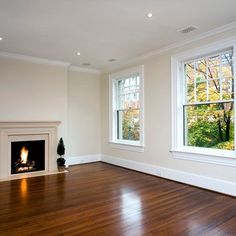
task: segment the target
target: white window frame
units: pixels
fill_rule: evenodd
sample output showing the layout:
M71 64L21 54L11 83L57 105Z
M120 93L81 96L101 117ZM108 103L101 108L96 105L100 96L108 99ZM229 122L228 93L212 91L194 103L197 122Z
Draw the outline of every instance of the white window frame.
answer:
M144 150L144 67L145 66L141 65L139 66L130 68L125 70L110 74L109 77L109 142L112 146L113 148L124 149L131 151L143 152ZM140 141L122 140L117 139L117 127L116 123L117 121L116 112L116 108L115 104L116 102L115 83L119 80L123 78L129 77L131 75L139 73L140 79Z
M231 166L236 166L236 150L233 151L229 150L223 150L207 148L184 146L183 139L184 135L183 124L183 107L185 96L184 88L185 78L183 72L183 64L187 61L193 60L202 57L207 56L219 52L223 50L232 49L233 53L234 81L234 88L236 88L236 75L235 77L236 69L236 36L231 38L227 39L201 47L178 54L172 56L171 59L171 95L172 105L171 107L172 117L171 151L174 158L182 159L190 161L194 161L210 163ZM234 122L236 125L236 98L234 98ZM235 136L235 143L236 141L236 134Z

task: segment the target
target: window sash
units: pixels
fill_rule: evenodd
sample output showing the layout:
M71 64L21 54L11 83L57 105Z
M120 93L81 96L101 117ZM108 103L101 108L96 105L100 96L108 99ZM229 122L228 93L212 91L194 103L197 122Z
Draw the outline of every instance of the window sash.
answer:
M121 140L127 141L125 140L134 141L140 141L140 121L141 123L140 118L140 110L139 108L136 108L132 109L120 109L116 110L117 129L117 133L116 136L117 140L123 141ZM123 126L122 121L124 120L120 119L120 115L123 111L123 113L128 112L132 112L134 111L138 111L138 115L137 115L139 122L139 126L138 128L132 127L133 131L135 131L135 130L139 132L139 140L135 140L128 138L129 139L124 139L123 136Z
M221 104L232 103L233 105L233 114L235 109L234 104L234 99L224 99L226 100L220 99L222 100L214 101L215 100L210 101L198 102L188 103L184 103L182 104L183 110L183 137L183 146L187 147L202 148L204 147L200 146L196 146L188 145L188 134L189 130L188 123L188 115L186 109L186 107L195 107L203 105L205 105L216 104L214 105ZM234 133L234 145L233 150L235 150L235 131L233 127ZM231 127L231 130L233 126L234 128L235 121L235 117ZM186 87L186 79L184 85L185 89ZM186 78L185 71L184 72L184 78ZM235 90L231 91L234 95L234 91ZM211 149L212 149L212 147L208 147ZM206 67L206 71L208 71L207 69ZM219 141L218 145L220 143ZM233 80L232 83L234 82ZM187 97L186 95L185 98ZM226 149L221 149L224 150ZM228 141L230 141L229 139Z
M125 106L125 102L131 103L136 101L137 104L135 108L139 107L140 101L140 77L139 73L134 73L134 74L117 79L117 80L114 86L115 86L116 100L115 105L115 109L117 110L121 109L125 109L124 104ZM136 96L136 99L130 99L130 98L133 94L135 98ZM133 79L135 83L131 84L131 82ZM125 85L126 81L128 81L126 87ZM123 81L123 86L121 86L121 85ZM130 107L133 108L135 107Z
M222 71L222 67L225 63L222 63L222 56L226 54L231 54L232 58L232 70L234 67L234 60L233 62L234 53L233 49L229 49L231 50L222 50L218 53L210 54L204 57L198 57L192 60L186 61L182 63L184 83L184 92L185 96L183 98L183 105L192 104L192 105L197 104L201 104L209 102L216 102L222 101L227 102L233 100L231 99L223 99L222 84L222 80L229 79L231 79L231 86L232 88L234 82L234 78L233 71L232 72L232 77L224 77ZM190 64L194 65L193 71L194 69L194 81L193 85L194 93L194 102L189 102L188 99L188 78L185 67ZM209 58L217 57L217 55L220 59L220 63L216 66L219 67L219 76L216 78L210 78L209 75L209 70L212 66L209 66ZM209 101L209 94L210 96L209 89L209 85L210 81L215 81L213 80L218 80L219 82L219 87L220 91L219 92L220 100L211 100ZM197 82L196 79L196 75L197 71L196 67L196 63L204 60L206 63L206 79L203 81ZM206 83L206 101L200 102L202 101L197 101L197 86L201 83Z

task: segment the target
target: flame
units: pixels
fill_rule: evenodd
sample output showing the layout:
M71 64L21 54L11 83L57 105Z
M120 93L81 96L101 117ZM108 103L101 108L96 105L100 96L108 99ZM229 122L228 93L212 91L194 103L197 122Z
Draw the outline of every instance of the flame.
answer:
M21 163L26 164L27 162L28 152L29 152L27 148L24 146L23 146L21 150L21 154L20 155L21 159Z

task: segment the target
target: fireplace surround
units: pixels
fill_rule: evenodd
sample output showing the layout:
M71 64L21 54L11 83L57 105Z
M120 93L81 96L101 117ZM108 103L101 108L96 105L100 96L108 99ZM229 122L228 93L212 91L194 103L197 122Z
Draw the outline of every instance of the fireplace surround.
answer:
M35 176L45 174L55 173L57 170L56 158L57 158L56 152L57 142L57 130L60 123L59 121L49 122L45 121L39 122L0 122L0 180L3 180L19 178L30 176ZM27 154L29 158L25 161L21 160L19 152L19 146L24 147ZM40 151L33 151L33 147L40 148ZM44 159L40 165L39 163L42 157ZM38 161L38 166L36 166L36 161ZM17 149L14 151L13 146ZM30 146L32 150L28 150ZM16 175L16 169L18 172Z

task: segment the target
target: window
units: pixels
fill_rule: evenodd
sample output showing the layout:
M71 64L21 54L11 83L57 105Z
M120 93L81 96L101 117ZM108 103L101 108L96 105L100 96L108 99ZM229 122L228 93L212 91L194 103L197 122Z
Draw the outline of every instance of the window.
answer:
M185 91L185 100L183 104L184 119L184 146L190 146L212 148L219 149L234 150L234 94L233 77L232 50L225 51L184 63Z
M235 82L234 78L235 64L234 60L235 48L235 43L230 41L194 50L181 54L172 57L172 150L175 157L225 164L227 162L224 157L235 158L235 134L234 130L235 118L234 113L235 108L234 103L235 100L234 95ZM231 159L228 164L232 165ZM235 159L233 165L236 165Z
M124 144L128 145L141 146L143 145L143 66L139 66L128 70L110 75L110 137L110 141L114 143Z

